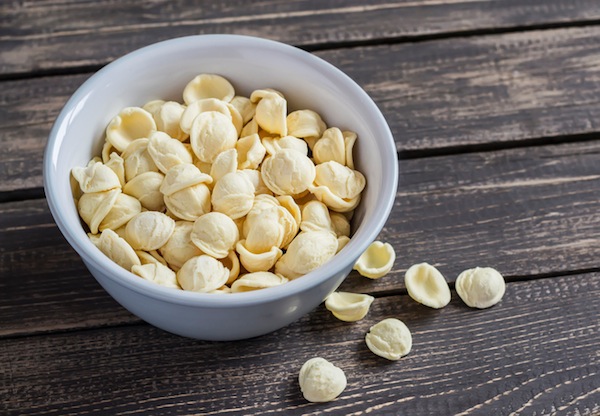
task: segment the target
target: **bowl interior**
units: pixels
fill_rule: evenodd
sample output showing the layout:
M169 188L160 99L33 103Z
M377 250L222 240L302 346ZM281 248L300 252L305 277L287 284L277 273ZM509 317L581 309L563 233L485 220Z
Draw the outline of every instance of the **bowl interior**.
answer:
M308 108L318 112L328 125L355 131L358 135L354 155L357 167L367 178L367 186L354 218L355 227L352 240L344 249L346 263L353 262L376 236L384 225L394 200L397 183L397 162L395 145L387 124L374 103L357 84L335 67L309 53L281 43L250 37L230 35L205 35L180 38L155 44L132 53L111 63L94 75L80 87L67 103L55 123L48 142L44 163L44 178L47 198L52 212L59 227L69 242L86 260L101 264L109 263L89 241L81 225L70 187L70 170L76 166L85 166L92 157L101 153L106 125L123 107L140 106L153 99L182 101L182 92L186 84L196 75L202 73L215 73L226 77L235 87L237 95L249 96L254 89L270 87L279 90L286 96L291 110ZM154 285L113 266L108 266L110 274L158 294ZM340 266L327 263L314 279L320 279ZM282 286L312 284L308 275ZM187 293L175 296L199 295ZM282 291L291 289L273 288Z

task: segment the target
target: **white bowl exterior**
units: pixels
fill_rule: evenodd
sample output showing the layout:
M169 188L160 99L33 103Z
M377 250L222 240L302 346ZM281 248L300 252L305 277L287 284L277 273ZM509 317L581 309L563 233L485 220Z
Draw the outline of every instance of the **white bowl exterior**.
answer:
M380 232L391 210L396 192L398 171L395 145L390 130L376 105L358 85L335 67L311 54L291 46L263 39L233 35L200 35L169 40L143 48L111 63L94 75L79 88L64 107L51 132L44 157L44 186L50 209L61 232L82 258L90 271L103 287L128 310L160 328L188 337L211 340L241 339L263 334L284 326L313 309L341 283L358 257ZM233 295L200 294L164 288L139 278L110 261L89 240L81 224L72 196L69 177L71 169L76 166L85 166L92 157L100 154L106 125L123 107L140 106L153 99L169 99L182 102L181 94L187 82L200 73L218 73L229 79L239 95L248 96L254 89L270 87L282 91L293 107L287 110L309 108L321 114L328 125L354 131L358 134L354 155L357 167L367 178L367 185L354 221L358 225L352 239L337 257L314 272L279 287Z

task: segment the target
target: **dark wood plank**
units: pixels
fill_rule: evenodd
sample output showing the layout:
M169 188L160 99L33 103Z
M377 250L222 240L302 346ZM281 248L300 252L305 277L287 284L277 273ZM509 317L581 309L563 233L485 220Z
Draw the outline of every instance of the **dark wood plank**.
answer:
M463 269L485 265L494 267L510 279L569 272L597 268L600 253L598 195L600 184L600 141L525 148L401 161L399 190L392 213L379 238L392 244L397 252L396 264L390 274L376 281L352 273L342 286L343 290L379 294L402 290L404 271L413 264L425 261L436 265L451 283ZM8 296L0 297L0 335L26 334L64 329L84 328L137 321L114 304L89 275L76 254L66 243L53 223L44 200L29 201L0 204L0 288Z
M591 135L597 133L600 116L600 95L594 92L600 87L600 27L590 27L442 40L419 43L321 51L317 54L344 70L366 89L383 111L393 131L399 150L403 156L455 149L461 146L481 146L492 147L503 142L505 146L518 142L543 142L549 138L562 139L571 135ZM67 98L89 76L85 75L43 77L30 80L3 82L0 91L0 191L41 187L41 164L43 148L52 123Z
M517 0L497 0L482 2L459 0L440 2L388 1L350 2L303 0L280 2L246 2L239 0L212 2L196 2L181 0L175 2L159 1L148 2L138 1L122 3L105 0L95 2L55 1L5 2L0 6L0 15L4 24L0 39L0 74L15 74L82 66L101 65L132 50L160 40L187 35L213 33L230 33L261 36L309 48L332 44L381 41L388 39L434 36L450 32L463 32L499 30L577 22L592 22L600 18L600 6L595 0L531 0L525 5Z
M440 310L432 310L417 304L405 295L378 298L364 321L351 324L338 321L322 306L300 321L272 334L245 341L225 343L200 342L177 337L145 325L12 339L0 340L0 393L2 414L141 414L146 413L193 414L276 414L297 415L374 413L423 415L440 414L484 415L499 414L596 414L599 402L600 360L597 347L600 340L600 321L596 318L600 304L600 273L510 283L501 303L488 310L470 310L453 294L452 303ZM335 402L309 405L302 397L297 382L298 371L303 363L314 356L323 356L346 371L349 386ZM399 362L389 362L371 353L364 344L364 336L370 326L386 317L398 317L406 323L413 335L413 350Z

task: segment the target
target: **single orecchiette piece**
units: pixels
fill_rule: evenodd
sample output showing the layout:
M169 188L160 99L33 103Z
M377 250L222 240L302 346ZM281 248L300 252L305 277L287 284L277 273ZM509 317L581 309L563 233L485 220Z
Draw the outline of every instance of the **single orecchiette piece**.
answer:
M444 307L450 302L451 298L450 288L443 275L433 266L427 263L420 263L412 266L405 272L405 285L409 295L412 299L424 305L437 309Z
M299 110L289 113L287 117L288 134L296 137L308 139L309 143L321 137L326 128L326 125L321 118L318 113L311 110Z
M111 152L108 159L105 163L105 166L109 167L117 176L119 181L122 188L126 183L125 176L124 159L119 155L115 152Z
M160 191L160 188L164 179L164 175L158 172L149 171L138 175L124 185L123 192L133 197L137 198L143 207L148 210L161 212L165 210L165 205L163 195Z
M331 190L331 192L340 197L347 200L359 197L366 184L366 179L360 172L349 168L335 161L329 161L316 165L316 173L314 181L317 186L325 186Z
M191 234L193 229L194 223L190 221L176 221L174 229L171 235L165 244L160 248L160 252L164 259L172 269L176 271L179 270L184 263L191 258L203 254L201 250L191 241Z
M132 265L131 272L147 280L162 286L178 289L182 289L177 282L176 273L168 267L158 263L151 263L140 265Z
M139 259L133 248L127 243L127 241L120 237L112 229L105 229L98 237L90 239L94 245L99 248L102 252L114 262L125 269L130 271L133 266L141 264Z
M236 251L239 255L239 259L241 263L248 272L256 272L269 270L273 267L283 254L282 250L276 246L272 246L270 249L257 253L253 252L246 247L246 240L239 240L236 245Z
M314 144L313 151L313 156L316 164L326 163L324 162L334 161L342 165L346 165L346 152L344 138L341 130L335 126L326 130L318 141Z
M254 117L256 105L251 102L249 98L241 96L235 96L229 103L236 108L240 115L241 115L243 124L247 123Z
M231 112L225 102L214 98L208 98L199 100L187 106L182 115L180 121L180 127L184 132L190 134L192 126L194 120L199 114L210 111L215 111L220 113L227 117L231 120Z
M108 228L114 230L128 223L128 221L142 211L142 207L139 201L133 197L123 193L119 193L113 205L108 213L100 223L98 229L101 231Z
M245 292L267 288L277 286L287 282L288 279L280 275L265 271L249 273L243 275L230 286L233 293Z
M326 308L331 311L334 316L340 320L348 322L354 322L363 319L367 314L371 305L374 300L374 297L364 294L359 294L347 292L333 292L326 298L325 303Z
M234 221L226 215L219 212L210 212L199 217L194 223L191 239L194 244L204 253L219 259L226 257L230 251L234 249L236 244L239 239L239 231Z
M238 137L237 131L230 118L216 111L201 112L194 120L190 132L190 141L193 152L200 161L207 163L213 163L219 153L229 149L234 148Z
M121 192L120 187L109 191L90 193L85 193L79 198L78 205L78 211L80 216L88 226L92 234L97 234L101 223L111 210Z
M303 231L334 231L329 211L326 205L320 201L314 200L316 201L311 201L304 205L302 209L302 220L300 224L300 229Z
M188 105L198 100L208 98L214 98L228 102L235 96L235 92L234 88L229 81L220 75L212 74L200 74L193 78L185 87L183 91L183 100Z
M181 287L185 290L206 293L216 290L224 285L229 277L229 271L219 260L207 255L201 255L192 258L184 263L177 273L177 279Z
M194 221L200 216L211 211L211 199L210 191L206 184L212 182L212 178L208 175L203 173L195 166L191 164L182 164L172 167L166 174L160 189L164 196L164 201L167 207L177 218L189 221Z
M289 135L282 137L265 137L262 139L262 143L266 150L269 155L273 155L277 152L282 149L292 149L298 151L304 155L308 155L308 147L307 143L303 140L293 136Z
M332 401L342 393L347 384L347 380L343 370L324 359L320 357L307 360L301 368L299 374L299 384L304 397L308 402L327 402Z
M281 136L287 136L287 130L286 118L287 112L287 101L279 94L272 92L262 93L266 90L260 90L260 95L257 91L253 92L250 98L253 102L259 100L256 107L254 118L259 126L267 132Z
M252 134L252 135L240 138L235 145L237 151L238 169L257 169L265 157L266 151L265 147L262 144L258 134Z
M286 252L275 265L275 272L281 274L290 279L293 279L308 273L322 265L333 257L337 251L338 243L337 239L333 233L326 231L310 231L308 232L300 232L289 245Z
M236 171L225 175L218 180L214 186L211 198L212 205L214 210L225 214L234 220L245 216L252 207L254 199L254 195L255 189L252 183L244 173L240 171Z
M116 149L122 153L132 141L141 138L147 138L151 133L157 129L154 119L149 112L139 107L126 107L120 111L118 115L111 120L106 129L106 140Z
M406 325L400 320L393 318L387 318L372 326L366 336L365 340L368 347L373 353L389 360L398 360L410 352L412 345L412 336L410 331Z
M132 141L124 151L121 156L124 160L125 175L126 183L139 175L146 172L157 172L159 170L154 161L148 152L148 146L149 140L146 138L142 138Z
M70 171L79 184L82 192L89 193L102 192L121 187L121 183L118 176L112 169L101 162L96 162L90 163L85 168L75 167Z
M163 102L148 111L152 114L158 130L166 133L171 137L180 141L186 140L188 136L188 132L183 131L180 126L181 117L186 108L186 106L174 101Z
M145 211L136 215L127 223L126 230L126 240L134 249L148 251L159 249L168 241L172 234L175 226L175 221L171 218L163 213L152 211Z
M171 137L165 133L157 131L150 135L147 150L158 168L161 172L165 173L171 168L176 165L185 163L190 165L192 162L192 156L183 143Z
M301 153L291 149L283 149L264 160L261 167L261 172L262 178L267 187L273 192L278 195L296 195L306 191L316 178L316 171L314 163L306 156Z
M343 236L350 237L351 228L349 220L343 215L339 213L335 212L330 212L330 217L333 230L338 237Z
M470 307L483 309L490 307L498 303L502 298L505 292L505 282L503 276L495 269L488 267L476 267L476 268L465 270L457 277L455 285L456 290L460 298Z
M390 271L394 264L396 256L393 247L388 243L383 243L379 241L372 242L364 253L363 252L355 264L353 268L358 271L361 275L372 279L376 279L384 276Z
M333 211L344 213L353 211L358 205L360 201L360 195L350 199L345 199L337 195L327 186L320 186L310 185L309 190L314 197L325 204Z
M350 131L343 131L343 137L344 137L346 166L347 166L351 169L355 169L354 163L353 152L354 146L357 139L357 133Z

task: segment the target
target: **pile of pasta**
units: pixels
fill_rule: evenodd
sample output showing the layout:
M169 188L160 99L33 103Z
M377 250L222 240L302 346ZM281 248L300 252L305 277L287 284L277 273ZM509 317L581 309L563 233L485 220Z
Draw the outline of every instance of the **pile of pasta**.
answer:
M74 195L80 216L89 229L88 237L112 261L142 278L167 287L206 293L225 293L242 292L276 286L306 274L327 262L348 243L351 233L349 221L366 185L366 177L354 168L353 148L358 136L353 132L327 126L319 114L309 109L287 112L287 100L280 91L268 88L255 90L248 98L237 94L229 80L217 74L200 74L188 83L183 92L183 102L153 100L140 107L124 107L108 124L101 156L94 157L87 166L72 168Z

